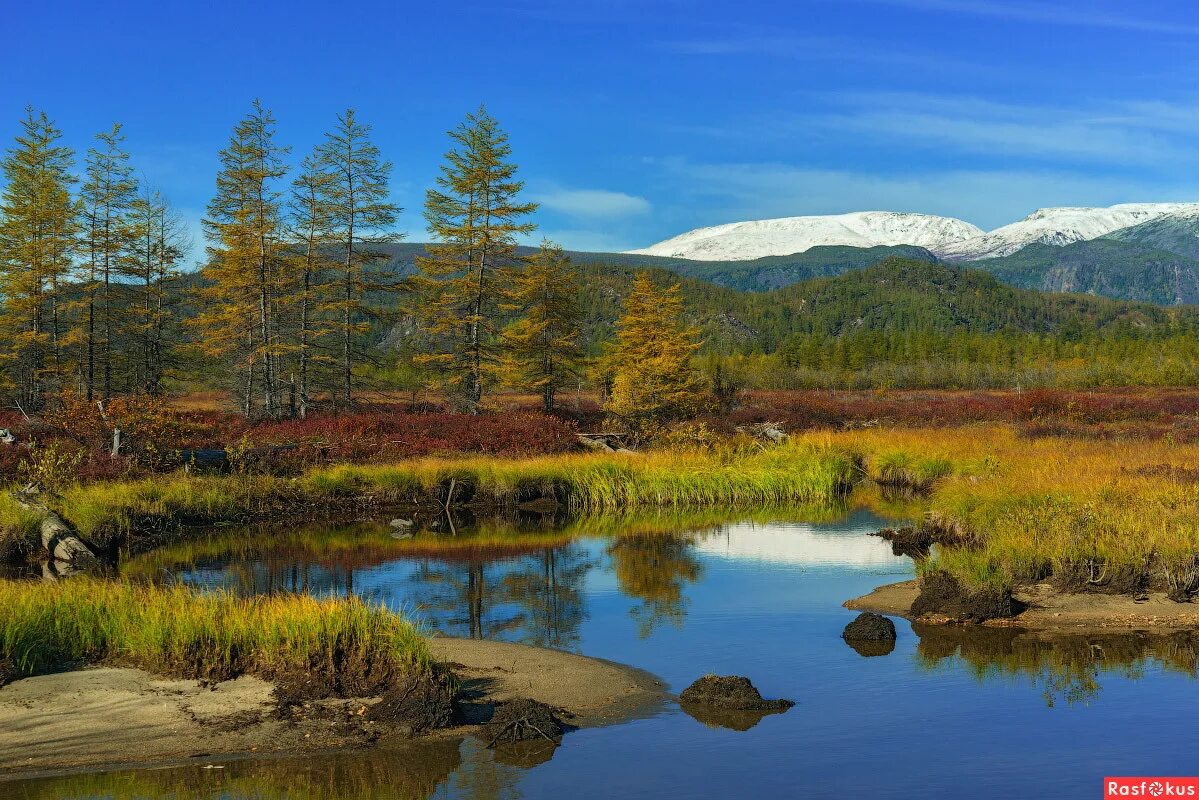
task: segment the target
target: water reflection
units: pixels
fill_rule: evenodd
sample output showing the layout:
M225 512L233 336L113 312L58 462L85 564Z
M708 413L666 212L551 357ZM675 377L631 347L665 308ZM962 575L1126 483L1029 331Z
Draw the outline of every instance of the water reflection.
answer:
M610 728L570 732L556 753L491 750L475 738L321 757L229 762L220 770L135 771L0 785L0 796L21 798L106 797L469 798L655 796L785 797L805 791L811 796L945 797L1083 796L1108 769L1131 774L1185 774L1192 748L1175 732L1190 724L1199 643L1193 635L1104 634L1051 637L1010 629L898 625L899 640L849 649L839 633L853 615L840 607L843 600L912 575L912 562L869 532L893 523L864 512L825 509L762 512L755 521L730 511L591 517L525 515L514 519L423 520L400 532L381 520L287 530L230 529L126 560L121 569L129 579L185 582L247 594L300 591L329 595L357 594L412 613L432 628L452 635L502 639L576 650L645 668L678 688L707 672L749 674L766 695L796 697L800 708L788 715L718 715L690 708ZM987 758L940 759L932 770L894 743L908 738L917 724L927 752L985 753ZM862 753L869 753L872 769L861 770Z
M920 639L917 652L921 664L928 668L950 668L963 664L980 680L1011 678L1022 679L1039 688L1049 708L1060 702L1086 705L1095 701L1101 692L1103 675L1138 680L1150 665L1194 678L1199 662L1199 635L1191 632L1152 634L1147 632L1066 634L970 626L939 626L914 623L913 629Z
M467 787L475 786L482 772L487 774L487 787L511 787L517 778L510 767L501 769L506 781L494 781L495 772L481 764L490 760L489 751L463 745L462 739L443 739L380 747L372 750L328 755L227 761L218 766L202 765L163 769L63 776L58 778L0 783L0 794L13 800L73 800L77 798L111 798L115 800L137 800L168 797L240 800L282 798L293 800L393 800L397 798L427 799L453 774ZM482 792L473 795L483 797L499 797L503 794Z
M686 615L687 601L684 592L685 585L699 580L703 572L695 553L695 542L691 536L671 534L655 535L635 535L619 539L608 547L608 553L612 560L614 572L622 592L639 601L629 612L636 622L641 638L649 637L657 625L668 623L680 628Z
M479 639L505 638L539 646L572 649L579 644L579 626L586 615L581 589L586 573L598 563L576 544L568 543L555 548L543 548L531 554L514 557L467 555L461 558L421 558L415 562L408 579L413 586L414 610L439 630L450 635Z

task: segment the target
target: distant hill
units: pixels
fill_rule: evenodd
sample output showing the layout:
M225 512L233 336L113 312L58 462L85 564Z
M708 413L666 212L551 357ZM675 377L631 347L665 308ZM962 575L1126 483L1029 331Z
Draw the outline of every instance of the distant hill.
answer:
M790 286L776 293L780 302L794 309L795 329L832 335L852 331L902 332L922 330L939 332L1060 334L1064 331L1090 330L1100 332L1116 327L1143 331L1168 325L1180 315L1153 305L1068 294L1047 293L1004 285L990 274L964 266L890 258L880 264L832 279L818 279ZM1199 319L1198 309L1189 308L1180 314L1189 320Z
M1113 237L1077 242L1063 246L1038 243L1029 245L1011 255L971 262L970 266L986 271L1005 283L1025 288L1057 292L1073 292L1166 305L1199 303L1199 260L1131 239L1122 239ZM1152 230L1142 235L1145 242L1152 240ZM1160 231L1162 239L1173 238L1173 234ZM1145 225L1157 226L1167 221L1157 220Z
M836 337L851 334L1027 334L1071 337L1086 333L1142 336L1174 330L1181 324L1199 328L1199 308L1168 309L1146 303L1125 302L1080 294L1052 293L1007 285L991 274L970 266L893 256L837 275L812 278L769 291L748 291L677 273L678 262L659 258L652 267L645 257L622 254L580 254L574 262L581 286L585 341L593 352L610 334L635 273L645 270L658 284L680 283L689 317L702 330L709 352L772 352L792 334ZM422 246L400 244L394 252L393 266L402 272Z
M1198 215L1172 216L1155 219L1136 225L1120 229L1108 234L1105 238L1139 244L1168 251L1199 260L1199 214Z

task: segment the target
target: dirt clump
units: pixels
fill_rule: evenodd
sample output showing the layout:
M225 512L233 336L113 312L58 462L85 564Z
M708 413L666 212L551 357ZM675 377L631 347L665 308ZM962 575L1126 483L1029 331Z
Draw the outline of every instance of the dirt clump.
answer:
M889 618L873 612L863 612L845 626L841 637L849 641L859 641L894 642L897 637L895 625Z
M381 700L366 711L364 715L367 721L379 723L397 731L404 731L411 735L452 726L460 720L455 683L449 675L444 673L410 675L384 693Z
M764 699L748 678L741 676L727 676L705 675L694 682L681 693L679 699L682 704L726 711L785 711L794 705L793 701L786 699Z
M530 740L559 741L566 729L554 709L548 705L534 700L521 698L509 701L497 706L490 721L482 727L489 746L502 742L518 742Z
M929 555L933 540L931 529L925 526L906 526L899 528L884 528L870 535L881 537L891 544L893 555L898 556L908 556L917 560L925 558Z
M964 589L953 576L943 572L935 572L924 575L920 583L920 592L911 608L911 615L918 618L927 615L942 615L952 621L978 623L993 619L1011 618L1023 610L1023 605L1013 598L1010 588L970 590Z

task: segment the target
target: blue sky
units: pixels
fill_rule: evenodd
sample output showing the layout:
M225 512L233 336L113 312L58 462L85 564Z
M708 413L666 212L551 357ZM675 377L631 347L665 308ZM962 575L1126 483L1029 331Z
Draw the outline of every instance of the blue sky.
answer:
M81 153L94 133L121 120L139 172L168 195L195 227L212 190L217 152L256 96L278 116L280 137L298 157L310 150L341 108L354 106L394 165L393 194L405 208L400 226L413 241L425 240L421 205L447 143L445 132L482 101L508 130L529 196L542 203L539 232L575 249L622 249L645 245L697 226L764 217L879 209L943 213L992 229L1042 206L1199 199L1199 4L1186 0L1059 2L964 0L805 0L723 3L649 0L572 3L531 0L483 2L318 4L306 2L76 3L3 1L6 35L0 47L0 140L10 142L26 104L47 110Z

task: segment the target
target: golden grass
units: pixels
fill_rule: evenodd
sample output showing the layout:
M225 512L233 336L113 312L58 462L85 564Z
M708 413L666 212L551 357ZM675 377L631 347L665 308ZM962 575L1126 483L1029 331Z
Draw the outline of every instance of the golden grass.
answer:
M839 450L813 442L755 452L721 451L660 452L635 455L575 454L516 459L485 457L419 459L384 465L340 465L315 469L296 479L265 476L194 476L182 472L130 482L78 485L65 490L58 506L83 535L102 543L116 535L182 522L203 523L241 519L314 506L334 507L350 499L368 497L379 503L462 502L473 500L505 505L540 497L553 497L576 511L597 511L660 507L751 506L790 504L833 504L847 493L856 475L853 458ZM0 530L15 530L28 523L25 516L10 506L0 505Z
M238 598L226 593L197 593L181 586L157 587L81 578L58 583L0 580L0 658L10 658L18 674L33 674L67 664L104 662L127 663L165 674L222 679L240 674L303 669L315 663L339 664L348 656L403 672L430 670L433 664L426 645L414 627L398 615L355 599L332 600L293 595Z
M1117 587L1140 575L1160 589L1199 582L1199 485L1184 470L1199 464L1199 445L1152 441L1101 441L1062 437L1026 439L1007 426L981 425L952 429L903 429L854 431L821 438L839 447L860 452L867 465L878 455L900 451L948 459L953 471L936 482L929 497L915 505L941 524L956 529L971 546L963 548L943 548L932 562L974 585L1031 581L1051 575L1085 585Z

